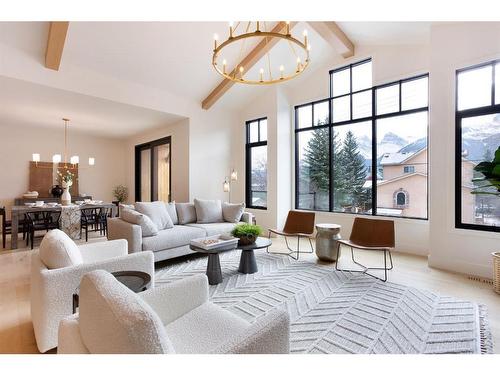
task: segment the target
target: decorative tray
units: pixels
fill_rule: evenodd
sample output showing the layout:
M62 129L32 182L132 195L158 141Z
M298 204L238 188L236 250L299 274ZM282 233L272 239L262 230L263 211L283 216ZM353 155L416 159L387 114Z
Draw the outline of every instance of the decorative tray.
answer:
M191 240L189 245L205 250L223 249L226 250L236 248L239 239L228 235L221 234L223 235L218 235L201 238Z

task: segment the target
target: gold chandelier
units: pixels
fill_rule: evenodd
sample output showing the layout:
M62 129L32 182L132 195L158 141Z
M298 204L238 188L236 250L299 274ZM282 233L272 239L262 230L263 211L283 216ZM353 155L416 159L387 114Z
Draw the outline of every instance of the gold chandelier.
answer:
M306 69L310 62L309 57L310 46L307 37L307 30L304 30L303 37L303 42L292 36L290 30L290 23L286 22L284 26L285 31L281 33L282 28L274 28L275 31L267 31L267 27L266 22L263 22L264 30L261 30L261 23L249 21L247 23L246 30L240 34L236 35L237 28L243 23L239 22L233 28L233 22L229 22L229 37L223 42L218 45L218 35L214 34L214 47L213 51L212 64L216 71L225 78L235 82L254 85L267 85L287 81L299 75ZM246 41L251 38L264 38L263 47L266 51L266 58L267 72L262 66L259 70L258 77L250 78L245 76L248 72L249 68L244 66L241 57ZM286 64L281 63L279 66L279 74L273 77L271 58L269 54L270 47L279 42L281 39L287 42L295 59L293 62ZM241 42L240 49L239 58L233 70L229 71L227 61L223 55L225 47ZM255 30L251 33L249 29L255 23ZM219 61L222 57L222 63Z

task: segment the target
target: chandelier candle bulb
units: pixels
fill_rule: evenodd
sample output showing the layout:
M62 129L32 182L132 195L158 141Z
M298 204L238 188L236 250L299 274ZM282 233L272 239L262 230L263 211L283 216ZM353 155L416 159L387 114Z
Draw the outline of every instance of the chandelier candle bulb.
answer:
M38 153L33 153L32 156L32 161L36 163L38 163L40 160L40 154Z
M77 155L73 156L70 159L70 163L74 165L79 164L79 156L75 156Z
M260 74L260 82L263 82L263 79L264 69L262 68L261 67L259 72Z
M216 34L214 34L214 49L218 49L217 48L218 35Z
M60 163L62 159L60 154L54 154L52 158L53 163Z
M240 75L240 79L243 80L244 67L242 66L241 65L239 69Z
M282 65L281 64L279 68L280 72L280 79L283 79L284 78L283 74L284 70L284 66Z
M304 41L304 45L306 45L306 48L308 44L307 39L308 34L307 30L305 30L303 31Z
M290 35L290 21L286 21L286 35Z
M94 166L95 164L95 158L91 157L89 157L88 162L88 163L90 166Z
M226 59L223 59L223 73L226 74L226 67L227 63Z
M230 35L229 36L231 39L233 36L233 21L230 21L229 24Z

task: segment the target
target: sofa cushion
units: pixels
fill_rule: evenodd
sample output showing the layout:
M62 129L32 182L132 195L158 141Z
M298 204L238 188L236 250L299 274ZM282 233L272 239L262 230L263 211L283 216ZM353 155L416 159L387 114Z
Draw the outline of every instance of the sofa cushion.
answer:
M47 268L54 269L78 265L83 263L83 259L76 243L65 233L57 228L48 232L44 237L40 245L39 254L41 260Z
M201 228L179 225L177 225L172 228L159 231L157 236L143 238L142 247L143 251L159 251L172 248L188 245L192 239L201 238L206 236L206 231Z
M102 270L97 270L84 275L80 284L79 305L79 328L83 343L91 353L104 353L113 354L126 353L143 354L172 353L173 349L160 318L146 302L124 285L117 281L109 272Z
M227 223L211 223L203 224L195 223L185 225L187 226L204 230L206 236L211 236L221 234L229 234L234 228L236 224L237 223L229 223L225 222Z
M173 226L173 222L168 213L164 202L160 201L156 201L154 202L136 202L135 207L138 212L148 216L156 225L159 231L160 230L174 227Z
M165 327L174 349L176 353L192 353L199 354L208 353L246 330L251 324L236 315L222 308L211 303L205 303L172 322Z
M220 200L208 200L194 199L194 203L196 211L197 223L216 223L223 222L222 206Z
M236 223L240 222L242 216L244 211L245 205L244 203L231 204L231 203L224 202L222 205L222 209L223 217L224 221L232 223Z
M193 223L197 221L196 212L194 204L190 203L176 203L176 209L178 217L178 224L181 225L187 224L189 223Z
M145 237L154 236L158 234L158 228L156 225L149 217L134 210L126 209L122 209L120 213L120 218L125 221L129 223L141 226L142 236Z
M168 213L174 225L178 225L179 223L178 217L176 209L176 205L175 201L171 202L165 202L165 205Z

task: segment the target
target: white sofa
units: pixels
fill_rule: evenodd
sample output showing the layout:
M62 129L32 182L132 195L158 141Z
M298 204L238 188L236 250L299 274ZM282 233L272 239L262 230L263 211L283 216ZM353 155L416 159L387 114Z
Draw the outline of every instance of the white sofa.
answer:
M223 221L208 223L199 223L196 216L192 216L190 220L183 224L179 224L183 220L178 219L175 213L171 214L172 218L173 227L165 229L160 229L157 234L150 236L144 236L141 226L126 221L121 218L116 218L108 219L108 239L112 240L117 239L126 239L128 243L128 248L130 253L134 253L144 251L152 251L156 262L194 253L189 246L190 241L193 239L222 234L229 234L236 225L240 223L252 223L253 214L243 211L240 221L235 223Z
M213 304L208 301L208 281L206 276L201 274L177 281L162 287L135 294L117 281L112 275L104 271L95 271L84 275L80 289L80 302L79 313L66 318L60 323L58 353L63 354L106 353L111 354L125 353L148 354L184 353L199 354L209 353L268 354L282 354L289 353L289 317L286 312L275 310L251 324L222 308Z
M58 268L48 268L41 258L38 250L34 251L31 258L31 313L37 345L40 352L45 352L57 346L58 327L61 320L72 314L72 296L80 284L81 279L84 274L93 270L102 269L111 272L130 270L142 271L150 274L154 286L154 261L152 252L145 252L134 254L128 254L127 241L123 240L115 240L84 245L78 247L81 258L80 264Z

